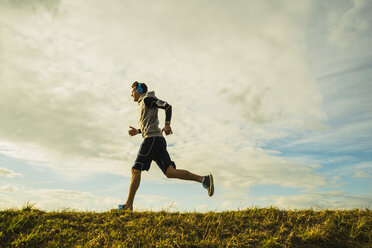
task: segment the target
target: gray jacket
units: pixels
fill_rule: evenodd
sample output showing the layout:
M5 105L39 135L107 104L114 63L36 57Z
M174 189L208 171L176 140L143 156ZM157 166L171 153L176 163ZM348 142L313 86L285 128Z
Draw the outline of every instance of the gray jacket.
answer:
M163 136L159 127L158 112L158 108L147 108L144 102L144 99L149 96L154 97L156 98L154 90L145 94L144 94L140 97L138 101L139 109L139 123L143 139L144 138L160 136Z

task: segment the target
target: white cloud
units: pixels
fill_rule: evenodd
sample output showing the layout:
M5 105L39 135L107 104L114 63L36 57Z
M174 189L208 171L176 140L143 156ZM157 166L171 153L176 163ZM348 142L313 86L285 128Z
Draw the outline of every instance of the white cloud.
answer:
M173 124L174 135L167 137L170 155L178 166L198 174L214 173L217 185L238 192L246 192L251 185L272 184L311 191L334 183L325 176L316 172L319 165L295 161L281 157L279 152L259 148L272 141L294 137L308 131L319 132L289 145L315 143L322 147L342 141L362 128L359 137L369 130L368 121L325 133L328 114L323 110L324 93L312 76L306 54L308 50L306 36L307 18L317 12L310 1L251 2L197 1L177 2L166 0L152 2L112 1L108 4L102 0L86 1L61 0L63 1L0 2L0 93L0 115L2 126L0 130L1 154L47 166L70 178L78 179L89 173L105 172L129 176L129 169L133 163L141 137L130 138L127 134L127 127L137 122L137 106L130 99L130 85L133 80L146 81L160 98L173 105ZM330 9L329 29L329 42L358 40L361 31L369 30L368 19L358 14L364 13L363 6L369 3L356 1L353 9ZM59 199L48 202L44 198L43 206L61 206ZM356 34L348 32L357 24ZM341 23L333 21L341 16ZM345 144L355 148L355 143ZM164 118L160 111L160 121Z
M14 197L10 197L10 196L4 194L0 194L0 209L18 208L20 208L22 203L17 201Z
M333 6L330 12L328 22L328 27L329 31L328 40L330 43L335 44L343 48L346 48L351 46L355 46L355 43L358 43L359 45L364 44L365 41L363 35L371 32L371 26L372 20L369 12L372 7L370 1L366 0L354 0L349 2L351 6L345 9L345 5L340 5L339 7Z
M225 201L221 204L217 210L218 211L219 211L240 210L248 208L261 207L263 206L257 206L254 199L250 199L242 198L238 200L231 200ZM271 205L267 205L268 208Z
M9 185L5 185L0 187L0 191L5 192L13 192L17 190L17 188L13 186Z
M150 195L138 194L136 197L139 201L145 203L146 205L148 204L152 204L161 202L165 202L170 201L170 198L168 197L157 195Z
M100 196L94 193L81 191L60 189L53 189L41 188L43 189L25 190L25 194L19 193L10 197L6 195L0 195L0 200L4 200L0 203L0 208L5 209L14 207L21 208L28 202L35 205L35 207L44 210L50 211L67 209L71 209L81 211L106 211L117 208L118 204L122 204L124 200L117 198ZM170 211L179 211L184 210L180 208L181 204L177 201L172 200L171 198L159 195L150 195L138 194L135 199L134 208L137 211L159 211L163 210ZM17 189L12 186L7 185L0 188L0 191L10 193Z
M16 173L13 171L3 167L0 167L0 176L10 177L11 178L16 177L20 177L21 175L20 173Z
M227 209L225 210L229 209L232 209L234 206L234 201L226 201L221 204L221 209Z
M201 204L203 205L199 205L195 206L194 211L199 212L206 212L211 211L211 210L208 204Z
M356 171L353 176L355 178L372 178L372 171L367 172L363 171Z
M351 165L349 170L351 170L354 178L372 178L372 164L371 162L367 162L365 163L360 163L352 166Z
M311 208L316 209L345 209L366 208L370 208L372 203L372 197L369 195L351 195L342 191L328 191L324 192L311 192L294 195L285 196L283 195L273 195L260 197L252 199L250 198L242 198L239 200L230 200L223 202L218 210L220 211L227 210L235 210L256 207L268 207L272 206L284 209L307 209Z
M329 209L342 209L365 208L370 208L372 203L372 197L368 195L351 195L344 192L333 191L331 192L320 192L304 194L300 195L288 196L274 196L270 197L274 200L274 205L281 208L302 209L310 208Z
M169 212L169 211L173 212L182 211L180 202L173 200L172 198L160 195L154 195L138 194L135 199L134 206L133 206L136 211L160 211L164 210Z
M0 141L0 148L5 155L27 161L27 164L39 167L44 166L48 167L68 181L79 181L84 178L101 173L108 173L122 175L128 177L130 176L130 166L132 166L132 161L120 161L98 158L86 158L78 156L67 156L40 146L36 144L14 143ZM21 176L21 174L13 173L12 176ZM133 148L133 158L136 152ZM1 176L1 169L0 174Z
M106 211L112 209L116 209L117 204L120 203L120 199L112 197L104 197L98 196L92 193L71 190L57 189L39 189L37 190L31 190L27 191L28 195L28 200L32 203L36 203L35 207L45 210L55 210L70 209L74 209L82 211Z
M7 24L3 30L2 44L7 50L0 61L4 83L0 87L5 94L1 101L11 108L0 110L0 115L5 119L0 138L6 142L21 145L26 143L35 145L35 151L40 151L41 162L48 166L66 169L76 167L65 164L85 161L78 168L96 171L102 170L91 161L96 160L111 164L121 160L129 167L134 159L139 141L126 135L126 127L136 122L136 104L129 98L130 82L135 79L148 81L151 89L156 89L159 97L170 102L174 107L173 124L177 140L170 136L169 141L177 144L171 155L180 167L187 167L198 173L215 171L228 186L234 180L240 181L242 188L258 182L279 181L281 171L288 172L289 168L271 166L276 157L266 156L264 151L257 149L261 159L254 158L256 142L263 138L284 137L291 134L294 127L299 131L317 126L325 117L321 109L321 96L314 82L309 78L306 62L302 57L303 47L299 45L304 39L301 22L293 21L308 14L309 3L295 4L286 1L275 7L266 2L248 3L242 1L243 9L236 4L228 5L222 1L213 6L196 2L174 4L168 1L163 1L163 8L158 8L158 4L141 8L143 3L117 2L105 5L100 1L85 2L73 1L62 1L51 9L39 8L35 13L24 8L21 16L16 14L15 8L3 5L8 14L0 19ZM242 134L238 127L248 120L248 124L243 131L243 135L256 128L254 142L241 141ZM25 157L28 161L33 155L25 155L29 150L22 148L15 157ZM303 171L303 166L290 166L294 176ZM246 145L251 157L242 154ZM255 125L264 123L272 126L268 128ZM293 179L289 186L300 186ZM117 166L107 166L113 173ZM262 10L266 15L258 14L257 9ZM176 22L167 21L174 16ZM4 154L12 155L13 149ZM240 15L247 10L249 14ZM194 17L189 20L190 12ZM244 91L236 94L237 89ZM12 99L19 99L15 104Z
M371 152L370 145L370 136L369 132L372 122L372 120L367 120L363 121L359 121L345 124L340 127L331 127L324 131L327 132L315 132L310 135L298 140L292 142L285 145L287 147L292 147L300 145L307 144L311 146L316 146L312 148L318 150L324 150L326 146L332 152L354 151L363 150L367 152Z
M173 201L164 205L163 206L161 209L162 210L164 210L168 212L178 212L182 210L180 208L181 204L177 201Z

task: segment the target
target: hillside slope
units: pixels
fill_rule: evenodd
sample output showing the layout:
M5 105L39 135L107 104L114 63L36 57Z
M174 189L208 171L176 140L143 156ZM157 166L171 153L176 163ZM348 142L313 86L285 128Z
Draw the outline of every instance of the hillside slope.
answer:
M68 211L52 212L41 211L28 206L21 210L11 210L0 211L0 247L338 247L372 247L372 215L370 210L325 210L321 211L309 210L281 210L274 208L261 209L255 208L238 211L195 213L143 212L119 212L115 210L101 213Z

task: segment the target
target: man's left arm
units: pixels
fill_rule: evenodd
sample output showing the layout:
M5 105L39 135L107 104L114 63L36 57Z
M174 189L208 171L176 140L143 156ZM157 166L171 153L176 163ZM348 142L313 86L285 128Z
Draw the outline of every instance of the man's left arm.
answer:
M165 114L166 116L165 121L165 125L163 129L160 131L162 132L164 131L166 135L172 134L173 133L170 125L171 124L172 110L172 106L170 105L166 102L161 100L154 97L146 97L144 100L146 107L151 108L155 107L160 108L165 110Z

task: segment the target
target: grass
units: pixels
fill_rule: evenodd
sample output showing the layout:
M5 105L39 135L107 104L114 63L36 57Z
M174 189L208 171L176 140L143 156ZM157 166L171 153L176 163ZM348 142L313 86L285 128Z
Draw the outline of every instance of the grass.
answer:
M20 210L12 209L0 211L0 247L306 247L372 247L372 215L370 210L324 210L320 211L312 210L280 210L276 208L253 208L237 211L198 213L172 213L164 211L156 212L119 212L115 210L100 213L90 212L64 211L50 212L40 211L29 204Z

